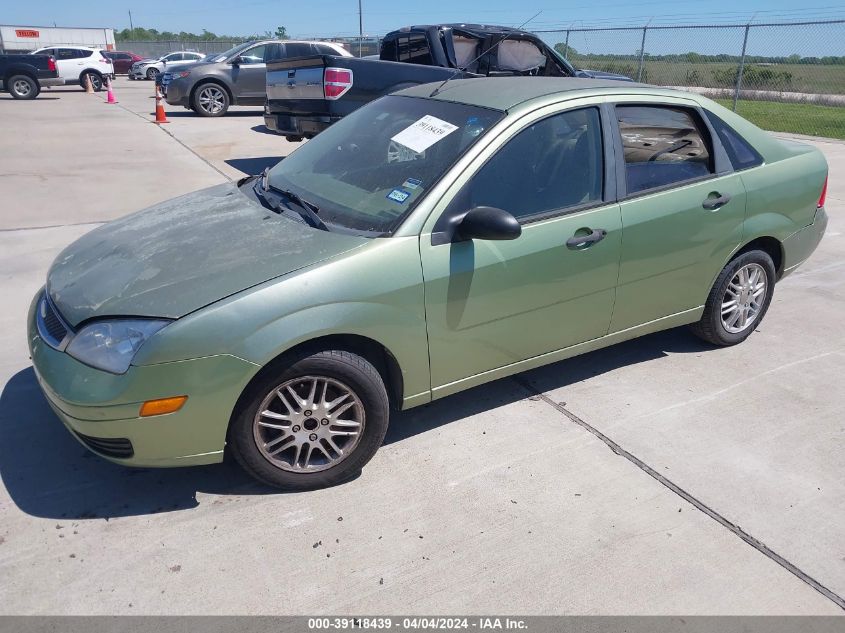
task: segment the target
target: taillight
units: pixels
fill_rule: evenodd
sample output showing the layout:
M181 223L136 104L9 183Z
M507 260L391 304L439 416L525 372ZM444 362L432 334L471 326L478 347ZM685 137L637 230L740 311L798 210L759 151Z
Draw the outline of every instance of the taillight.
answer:
M51 71L56 71L57 69L56 65L55 60L51 55L48 60L48 70Z
M822 190L817 203L817 208L821 208L825 205L827 189L828 181L828 177L826 177Z
M111 64L111 62L110 60L105 58L102 58L99 60L101 64L102 63Z
M351 69L327 67L324 72L324 97L328 100L337 100L353 86L353 74Z

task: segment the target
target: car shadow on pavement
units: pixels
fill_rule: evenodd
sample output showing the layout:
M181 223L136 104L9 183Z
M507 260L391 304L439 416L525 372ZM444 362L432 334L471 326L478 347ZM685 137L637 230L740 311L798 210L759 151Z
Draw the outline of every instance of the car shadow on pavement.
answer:
M48 405L30 367L12 376L0 395L0 478L14 503L25 513L39 517L75 519L120 517L190 509L199 505L195 493L254 495L278 491L254 482L233 463L180 469L135 469L113 464L91 453L72 437Z
M277 490L255 483L230 460L218 465L172 469L134 469L113 464L92 454L73 438L48 406L31 367L17 373L8 381L0 395L0 477L11 499L21 511L34 516L58 519L106 519L191 509L198 506L196 494L241 495L281 494ZM681 328L651 335L521 374L519 382L506 378L394 415L384 443L393 444L446 425L454 421L522 400L534 395L519 383L531 384L539 391L561 388L621 367L649 361L673 353L698 353L712 349Z
M268 128L263 124L259 125L254 126L249 130L259 133L267 134L277 136L280 138L283 136L273 131Z
M669 353L701 353L715 348L693 336L686 328L677 328L646 336L518 374L512 378L503 378L398 414L393 415L384 443L389 444L432 430L454 421L533 396L538 392L545 392L565 387L622 367L654 360L665 356ZM526 388L525 384L532 386L531 392Z
M188 109L172 109L179 106L166 107L166 114L168 118L192 118L201 119L201 117L193 111ZM225 118L238 117L246 117L263 116L263 109L257 109L255 110L244 110L230 111L225 114ZM150 113L155 117L155 112Z
M246 175L256 175L262 173L265 168L269 167L272 168L284 157L276 156L263 157L244 158L224 160L224 162L235 169L239 170Z

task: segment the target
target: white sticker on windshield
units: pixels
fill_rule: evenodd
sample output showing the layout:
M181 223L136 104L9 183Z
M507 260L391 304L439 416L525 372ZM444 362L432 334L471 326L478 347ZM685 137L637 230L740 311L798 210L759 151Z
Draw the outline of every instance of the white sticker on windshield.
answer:
M430 115L426 115L391 138L391 140L408 148L417 153L421 153L446 136L456 130L457 126Z

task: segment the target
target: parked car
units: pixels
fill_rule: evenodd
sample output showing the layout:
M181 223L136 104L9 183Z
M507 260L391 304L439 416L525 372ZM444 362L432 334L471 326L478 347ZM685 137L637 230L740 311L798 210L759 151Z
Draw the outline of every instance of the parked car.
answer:
M126 51L104 51L104 56L111 60L116 74L128 74L133 63L143 60L142 57L134 53Z
M155 80L159 74L163 72L168 64L178 64L181 66L192 64L203 60L206 56L202 53L187 51L180 51L167 54L155 59L144 59L133 63L130 68L129 73L129 79L142 79Z
M178 66L169 69L162 77L162 86L167 102L173 105L181 105L191 109L201 116L216 117L225 115L230 105L250 105L263 106L266 99L266 63L273 60L327 54L348 58L352 55L340 44L329 42L278 40L261 40L242 44L190 67Z
M302 146L265 174L191 193L92 230L58 254L28 314L28 340L36 375L51 406L78 440L99 455L128 466L174 466L220 462L226 448L252 476L271 485L299 491L343 482L358 473L381 445L392 409L406 409L486 382L659 330L690 324L694 333L714 345L740 344L762 323L777 283L811 255L825 232L826 161L817 148L776 139L730 111L701 96L617 81L515 77L497 80L471 79L409 88L366 105Z
M632 81L626 76L576 69L556 51L532 33L506 27L464 24L412 26L388 33L382 41L379 60L352 58L339 59L324 55L307 59L275 61L267 67L265 124L268 129L286 135L288 140L297 141L313 136L362 105L380 96L414 85L453 78L488 76L495 77L522 75L541 77L596 77Z
M104 56L105 51L101 48L81 46L57 46L41 48L33 52L34 55L50 55L54 57L58 71L58 75L64 85L81 85L84 89L86 75L90 78L93 89L98 92L103 88L106 78L114 79L114 70L111 60Z
M63 81L59 78L55 60L51 55L3 54L0 58L0 80L2 80L2 89L8 92L14 99L33 99L39 95L42 86L62 85Z

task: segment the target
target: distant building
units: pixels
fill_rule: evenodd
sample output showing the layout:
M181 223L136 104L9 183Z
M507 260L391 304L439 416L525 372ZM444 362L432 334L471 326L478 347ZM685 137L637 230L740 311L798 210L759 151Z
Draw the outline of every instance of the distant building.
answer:
M27 53L46 46L71 45L79 45L103 48L107 50L114 50L115 44L114 29L108 28L49 27L25 25L0 25L0 52L9 53Z

